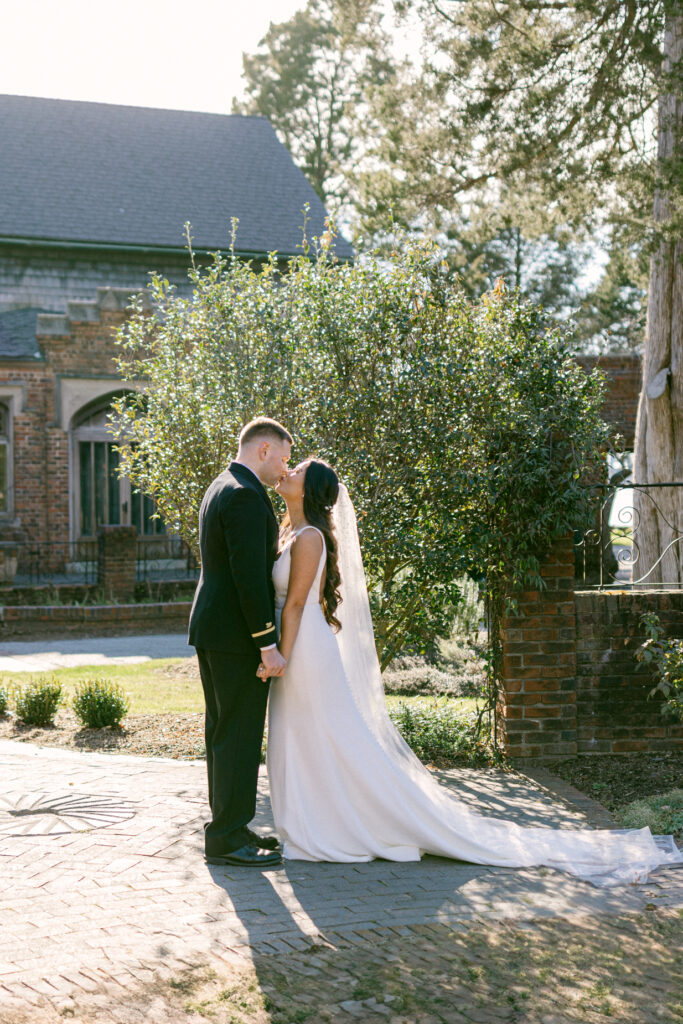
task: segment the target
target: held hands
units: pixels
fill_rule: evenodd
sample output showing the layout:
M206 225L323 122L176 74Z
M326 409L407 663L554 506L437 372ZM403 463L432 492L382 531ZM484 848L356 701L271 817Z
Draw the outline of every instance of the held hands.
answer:
M256 673L259 678L265 680L271 677L279 677L283 675L287 662L282 656L277 648L269 648L261 651L261 663Z

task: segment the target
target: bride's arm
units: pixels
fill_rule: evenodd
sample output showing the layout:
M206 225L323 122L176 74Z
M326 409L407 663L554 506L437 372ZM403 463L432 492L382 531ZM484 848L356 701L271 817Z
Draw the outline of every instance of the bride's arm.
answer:
M313 529L304 531L292 542L290 574L286 602L282 614L280 644L280 651L285 660L289 660L299 629L304 607L316 575L322 552L322 537Z

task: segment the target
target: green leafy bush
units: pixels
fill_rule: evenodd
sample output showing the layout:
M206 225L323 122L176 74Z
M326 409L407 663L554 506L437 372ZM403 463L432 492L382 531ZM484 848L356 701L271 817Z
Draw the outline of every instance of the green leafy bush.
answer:
M9 698L7 690L4 686L0 686L0 715L5 714L7 710L9 702Z
M53 724L56 713L63 700L63 693L61 684L55 678L41 681L30 680L28 684L18 690L15 700L15 707L18 719L29 725L44 726Z
M466 695L454 677L443 671L424 662L423 664L405 668L390 668L383 674L383 680L385 692L393 694L436 696L462 696Z
M479 584L467 576L458 581L461 599L457 605L451 635L453 637L465 639L471 637L476 638L485 615L485 606L481 596Z
M654 834L675 834L683 832L683 789L674 789L664 793L633 801L619 810L618 815L621 823L628 828L636 828L649 827Z
M159 275L153 276L147 296L139 296L118 336L121 376L139 384L114 403L121 435L121 467L141 490L154 497L163 520L196 546L198 510L205 488L235 453L240 428L249 418L262 413L282 419L295 436L294 460L314 452L332 463L348 486L357 510L379 656L383 669L402 651L426 652L450 632L465 576L497 586L541 587L539 552L556 538L591 521L590 495L582 480L601 460L608 429L601 420L602 378L598 371L588 374L572 359L573 341L568 328L551 324L543 310L501 287L471 302L436 245L399 240L391 256L376 254L346 265L335 260L330 230L313 250L286 262L275 254L261 266L218 255L212 265L192 271L193 296L184 298ZM473 628L473 614L467 613L464 628Z
M82 725L87 728L119 727L129 710L129 702L120 685L103 678L93 678L82 683L76 688L76 692L72 700L72 708Z
M683 639L665 637L659 618L656 614L652 612L641 615L641 624L645 627L648 638L636 652L636 660L653 667L657 678L657 684L650 692L650 697L660 694L665 698L661 709L663 714L670 714L683 721Z
M445 764L464 759L472 763L488 761L494 756L486 735L478 729L476 715L461 716L450 705L449 701L426 701L419 706L400 703L389 711L390 717L407 743L421 761Z

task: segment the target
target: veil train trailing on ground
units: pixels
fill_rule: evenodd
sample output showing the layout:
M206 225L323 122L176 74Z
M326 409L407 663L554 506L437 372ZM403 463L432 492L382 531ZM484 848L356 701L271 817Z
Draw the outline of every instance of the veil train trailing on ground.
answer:
M376 858L413 862L426 853L482 864L510 867L549 866L602 886L644 881L659 866L683 863L683 856L670 836L653 837L649 830L567 830L520 826L509 820L476 814L434 779L398 733L387 712L375 644L354 508L345 486L334 509L342 596L337 612L342 628L336 635L325 619L318 597L326 553L324 542L317 572L305 606L298 635L284 676L271 685L269 716L268 771L276 828L283 838L285 858L358 863ZM273 568L278 618L286 600L290 566L290 549L285 547Z

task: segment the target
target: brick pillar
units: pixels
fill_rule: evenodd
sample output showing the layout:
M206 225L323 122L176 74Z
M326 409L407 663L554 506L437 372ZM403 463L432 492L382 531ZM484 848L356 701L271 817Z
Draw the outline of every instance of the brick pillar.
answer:
M521 592L517 596L519 614L504 616L501 626L502 661L499 700L496 712L498 729L502 747L510 757L523 758L551 757L576 754L577 750L576 681L576 645L573 538L568 536L557 541L541 570L547 589Z
M137 530L133 526L103 525L98 529L98 585L104 588L105 598L123 603L132 602L134 595L136 567Z

